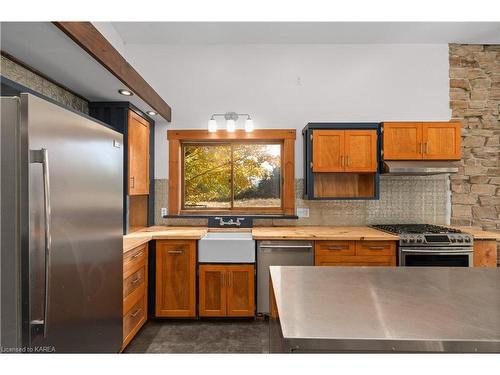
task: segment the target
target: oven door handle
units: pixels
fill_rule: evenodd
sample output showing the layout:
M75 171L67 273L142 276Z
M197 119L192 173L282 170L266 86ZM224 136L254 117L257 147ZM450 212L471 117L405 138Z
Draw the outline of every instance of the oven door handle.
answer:
M438 255L449 255L464 254L468 254L473 253L473 249L456 249L448 251L433 250L415 249L400 249L401 252L406 253L419 253L428 254L430 253Z

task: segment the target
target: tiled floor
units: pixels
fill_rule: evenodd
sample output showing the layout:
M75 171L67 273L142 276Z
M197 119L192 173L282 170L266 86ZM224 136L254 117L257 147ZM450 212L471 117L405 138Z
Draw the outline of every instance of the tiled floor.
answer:
M126 349L124 353L269 353L269 325L267 320L249 320L245 319L231 320L152 320L147 322Z

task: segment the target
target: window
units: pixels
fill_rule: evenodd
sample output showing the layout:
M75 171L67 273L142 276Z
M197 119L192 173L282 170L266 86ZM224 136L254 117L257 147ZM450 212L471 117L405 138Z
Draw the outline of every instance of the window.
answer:
M238 130L232 133L222 131L214 133L202 130L168 130L167 135L169 142L169 174L168 211L169 215L215 215L219 214L258 215L295 215L295 196L294 159L295 129L259 129L249 133Z
M281 209L282 205L281 192L281 143L258 143L220 142L218 143L186 143L182 144L183 176L183 209L206 210L216 209L230 210L237 209L276 208Z

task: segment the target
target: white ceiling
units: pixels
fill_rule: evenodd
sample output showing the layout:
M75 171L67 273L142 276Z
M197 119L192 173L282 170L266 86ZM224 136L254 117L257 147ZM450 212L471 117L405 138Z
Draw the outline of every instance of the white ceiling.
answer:
M127 98L116 91L121 88L127 87L55 26L49 22L1 22L1 49L28 65L43 73L47 76L91 101L128 101L144 112L153 109L136 95ZM157 115L155 120L161 122L166 121Z
M373 44L413 44L470 43L500 44L500 22L112 22L113 26L125 44Z

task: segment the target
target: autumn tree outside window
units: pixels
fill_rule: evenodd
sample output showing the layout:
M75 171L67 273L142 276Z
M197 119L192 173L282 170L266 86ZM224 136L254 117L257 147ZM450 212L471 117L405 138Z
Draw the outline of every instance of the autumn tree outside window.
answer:
M205 131L186 130L182 131L168 131L169 147L169 215L176 215L208 215L212 214L295 215L294 172L294 150L295 130L261 130L250 133L239 132L229 133L225 132L211 133Z

